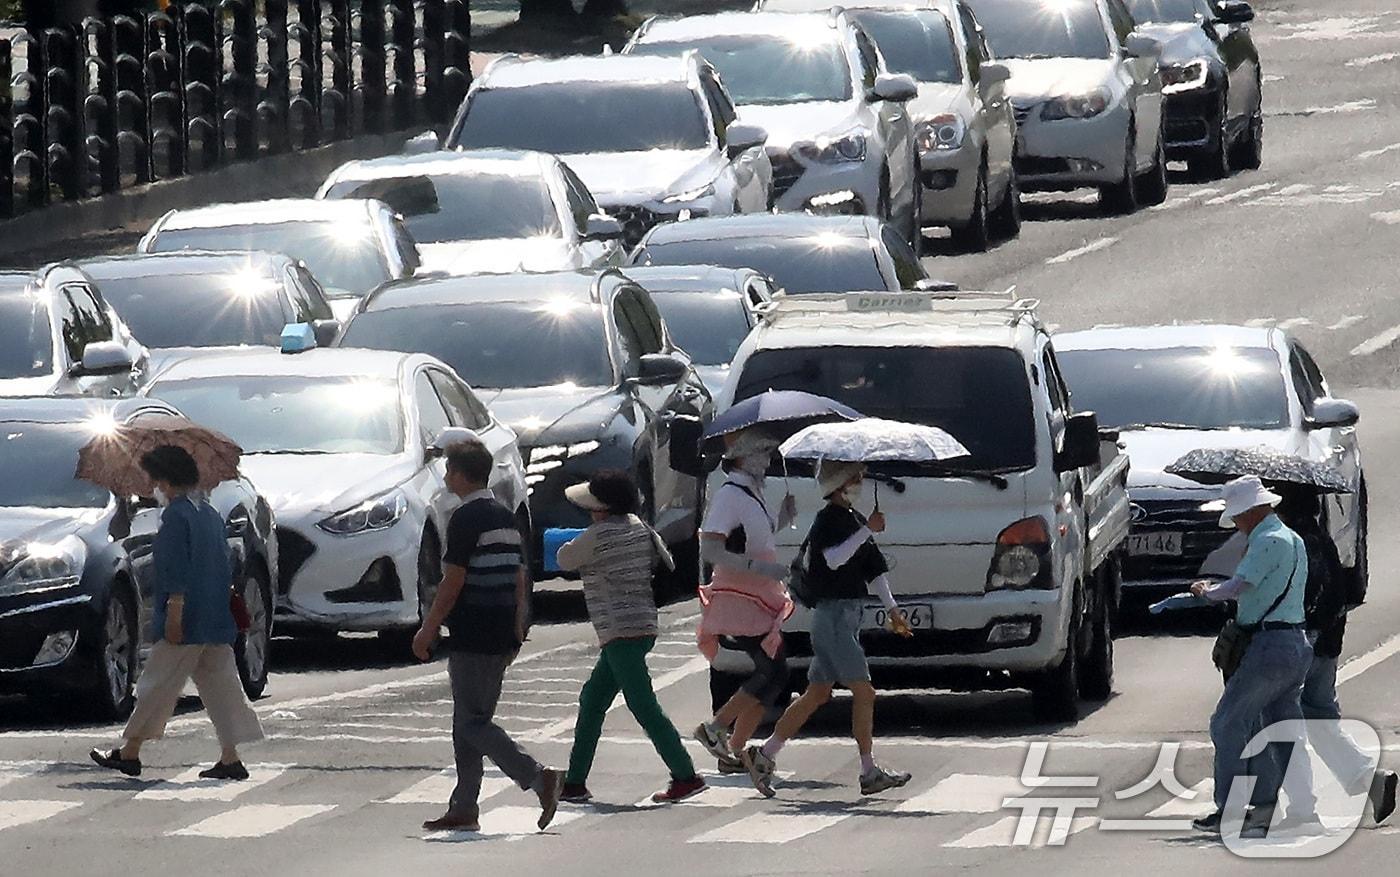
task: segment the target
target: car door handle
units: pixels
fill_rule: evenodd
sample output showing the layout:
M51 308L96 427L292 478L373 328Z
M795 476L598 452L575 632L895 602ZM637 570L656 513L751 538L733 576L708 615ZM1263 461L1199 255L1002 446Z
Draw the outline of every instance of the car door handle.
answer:
M901 121L905 117L901 114L894 114L890 116L890 122L892 123Z

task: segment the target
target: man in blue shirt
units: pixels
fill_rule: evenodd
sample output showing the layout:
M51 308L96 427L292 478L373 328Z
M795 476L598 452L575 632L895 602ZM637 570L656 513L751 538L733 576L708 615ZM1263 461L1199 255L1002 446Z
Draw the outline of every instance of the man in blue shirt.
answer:
M1251 476L1232 481L1224 487L1225 508L1220 525L1237 528L1249 537L1246 553L1232 578L1220 583L1196 582L1191 589L1195 595L1216 601L1236 600L1236 621L1253 635L1237 670L1229 678L1209 725L1214 749L1215 812L1194 822L1199 830L1219 832L1224 807L1235 779L1247 775L1251 766L1240 756L1252 737L1274 724L1286 720L1304 720L1299 697L1313 655L1304 631L1304 602L1308 565L1304 543L1273 512L1281 497L1265 489L1259 478ZM1288 766L1288 746L1272 743L1253 763L1258 778L1252 798L1255 806L1244 822L1246 831L1267 831ZM1289 786L1289 811L1285 820L1274 828L1314 825L1316 820L1310 768L1306 754L1300 752Z

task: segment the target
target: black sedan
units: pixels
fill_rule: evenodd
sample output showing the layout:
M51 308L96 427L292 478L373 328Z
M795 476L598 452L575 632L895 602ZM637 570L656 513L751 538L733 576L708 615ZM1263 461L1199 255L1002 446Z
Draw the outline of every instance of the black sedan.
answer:
M893 228L868 216L816 216L804 214L751 214L739 216L690 220L656 226L640 241L631 258L632 265L682 265L711 264L734 268L751 267L771 277L788 294L917 289L929 281L912 248Z
M710 418L713 402L687 356L675 345L649 293L614 267L603 271L449 277L441 275L391 283L367 296L349 320L337 345L430 354L451 365L474 389L497 417L515 430L525 465L533 532L531 559L535 574L556 573L555 548L590 521L586 513L566 501L563 490L601 468L630 469L641 486L645 517L678 552L677 582L696 583L698 558L696 539L703 483L670 467L670 428L675 417Z
M1193 175L1212 178L1228 176L1233 169L1256 169L1261 165L1263 142L1262 82L1260 59L1247 24L1255 18L1251 5L1243 0L1126 0L1141 32L1160 40L1164 46L1159 62L1163 85L1165 146L1169 160L1187 160Z
M176 414L173 408L152 400L101 401L92 399L27 397L0 400L0 691L66 701L99 719L118 719L129 712L150 625L153 570L151 547L160 515L152 502L118 496L74 477L79 449L99 431L153 414ZM277 558L271 510L246 479L222 483L209 498L226 520L234 565L233 585L242 591L253 619L252 629L239 639L235 653L245 689L252 698L260 695L267 684L271 624L271 582L275 580Z

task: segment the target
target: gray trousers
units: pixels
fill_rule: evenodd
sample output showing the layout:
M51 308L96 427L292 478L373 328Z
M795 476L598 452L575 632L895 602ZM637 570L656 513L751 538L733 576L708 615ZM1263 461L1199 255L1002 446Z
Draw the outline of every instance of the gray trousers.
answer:
M447 661L454 703L453 720L453 740L457 782L447 809L454 814L475 814L483 777L483 757L488 758L525 791L534 787L542 770L541 765L521 749L494 721L494 713L500 697L505 671L515 658L515 654L493 655L451 651Z

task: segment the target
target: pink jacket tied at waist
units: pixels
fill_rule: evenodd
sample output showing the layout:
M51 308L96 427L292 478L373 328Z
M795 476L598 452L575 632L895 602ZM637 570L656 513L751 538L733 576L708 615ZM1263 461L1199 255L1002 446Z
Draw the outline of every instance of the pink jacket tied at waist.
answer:
M763 648L770 657L775 656L782 644L781 626L795 609L782 582L756 574L716 568L710 584L698 588L703 614L697 634L698 647L707 660L713 662L717 655L720 636L763 636Z

